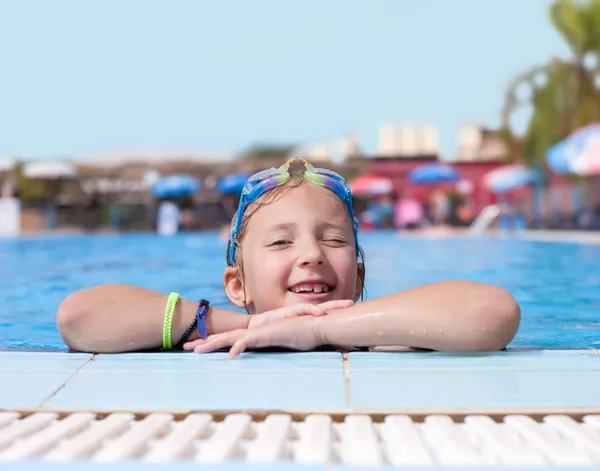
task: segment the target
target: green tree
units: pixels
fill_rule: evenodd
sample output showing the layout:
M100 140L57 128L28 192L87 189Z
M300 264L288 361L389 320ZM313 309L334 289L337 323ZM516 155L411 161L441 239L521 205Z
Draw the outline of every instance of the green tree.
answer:
M24 176L23 171L23 163L18 163L15 167L13 171L15 186L21 200L25 203L37 202L42 201L46 198L47 190L45 181L34 179L30 179Z
M554 27L569 45L572 56L566 59L553 58L546 63L533 67L515 78L509 85L502 111L502 122L500 133L506 141L510 159L522 162L538 170L540 178L537 182L534 197L535 220L539 219L542 189L545 185L544 168L546 153L549 147L583 126L600 119L600 89L599 85L600 69L600 0L554 0L549 9L549 17ZM531 115L522 135L517 135L511 123L515 115L524 106L530 107ZM524 91L525 97L519 97Z
M538 168L544 164L546 150L552 145L584 125L600 119L600 90L598 85L600 48L600 0L589 0L584 2L573 0L555 0L548 11L553 25L569 45L573 56L567 59L552 58L549 62L534 67L515 78L509 85L502 111L502 122L501 133L507 141L512 160L517 160ZM516 113L524 106L530 106L532 113L524 133L519 136L514 130L511 123ZM518 96L524 92L525 98Z

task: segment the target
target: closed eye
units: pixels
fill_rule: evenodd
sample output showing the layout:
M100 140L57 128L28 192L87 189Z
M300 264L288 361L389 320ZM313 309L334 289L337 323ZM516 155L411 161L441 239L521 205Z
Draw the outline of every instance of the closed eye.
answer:
M345 239L339 238L326 238L328 239L324 239L324 242L329 244L332 245L343 245L347 244L347 241Z
M275 240L277 241L270 242L268 245L269 247L274 246L283 246L289 244L290 242L286 240Z

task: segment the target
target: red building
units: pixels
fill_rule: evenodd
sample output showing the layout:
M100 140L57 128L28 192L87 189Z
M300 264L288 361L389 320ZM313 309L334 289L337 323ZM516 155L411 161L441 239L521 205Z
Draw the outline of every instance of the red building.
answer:
M421 157L382 157L376 156L369 159L368 173L375 175L387 177L391 179L397 194L409 194L423 201L427 200L432 189L439 188L445 191L456 191L460 188L469 190L465 196L471 204L476 215L486 206L497 202L497 196L486 188L483 182L485 176L488 172L507 164L500 160L461 161L451 162L445 162L458 170L461 176L461 182L437 184L413 184L408 179L409 172L424 164L440 162L435 156ZM563 177L546 168L546 189L543 194L542 211L544 215L553 205L550 194L555 192L564 207L563 209L568 211L570 207L569 184ZM526 201L525 207L528 214L533 210L531 204L533 200L531 188L525 188L518 191L521 201ZM512 194L517 197L517 191Z
M457 183L431 184L414 184L409 181L408 176L410 172L421 165L438 162L435 157L395 158L375 158L371 159L368 167L371 174L388 177L392 180L395 190L400 193L409 193L421 199L426 199L429 192L434 188L441 188L447 190L453 190L457 188ZM487 205L495 202L495 197L483 184L483 177L489 172L503 165L501 161L474 161L470 162L446 162L459 170L461 177L461 187L470 188L469 196L475 206L477 212Z

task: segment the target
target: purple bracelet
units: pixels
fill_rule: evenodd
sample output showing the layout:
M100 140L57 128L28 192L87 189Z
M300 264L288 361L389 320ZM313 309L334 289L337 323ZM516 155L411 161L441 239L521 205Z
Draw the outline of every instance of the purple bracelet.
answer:
M208 312L210 302L204 299L199 300L199 305L196 312L196 316L198 333L199 337L203 339L207 337L207 329L206 324L205 317Z

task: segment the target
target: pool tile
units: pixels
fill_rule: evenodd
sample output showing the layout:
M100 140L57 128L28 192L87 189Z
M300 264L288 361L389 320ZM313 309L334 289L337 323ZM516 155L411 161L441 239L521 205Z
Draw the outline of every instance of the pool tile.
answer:
M0 408L27 408L38 407L64 384L73 374L69 372L61 373L34 374L6 373L0 374Z
M226 373L208 373L200 374L172 372L150 373L138 372L89 371L85 369L76 376L48 402L47 407L65 409L124 410L128 409L147 410L211 410L224 409L231 410L260 409L275 410L279 409L310 410L343 409L347 407L345 385L342 370L316 373L305 372L236 374Z
M120 372L131 371L159 373L259 373L322 372L320 373L343 371L342 355L338 352L248 352L235 359L227 359L227 353L196 354L192 352L162 352L156 353L100 354L86 366L85 371L111 371Z
M522 351L463 353L419 352L350 352L348 356L351 372L367 372L396 371L400 372L408 370L428 371L437 370L447 371L484 370L507 370L511 371L526 370L600 370L600 358L591 350L530 350Z
M61 352L20 352L0 351L0 373L49 373L74 372L92 358L91 354Z
M496 466L476 465L456 466L446 467L438 465L428 466L396 466L387 464L376 467L363 467L339 465L334 465L326 469L329 471L364 471L368 470L387 471L402 469L402 471L421 471L439 469L450 469L453 471L490 471L500 469ZM535 467L527 466L511 466L506 468L512 471L542 471L546 470L551 471L600 471L600 467L595 466L563 467L559 467L552 465L545 466L537 465Z
M380 471L390 471L399 469L399 467L391 465L383 465L375 467L363 467L340 465L333 465L327 470L336 471L351 471L364 470L368 469ZM402 466L402 471L423 471L427 468L417 466L413 467L406 466ZM489 471L487 468L478 468L474 466L469 466L468 471L482 471L485 469ZM537 468L536 471L540 471L544 468ZM521 471L519 470L511 469L511 471ZM435 467L431 467L428 469L436 469ZM459 468L453 471L458 471Z
M353 409L440 409L453 408L470 409L580 407L600 407L600 371L589 370L587 371L422 371L390 372L352 372L350 376L351 400Z

